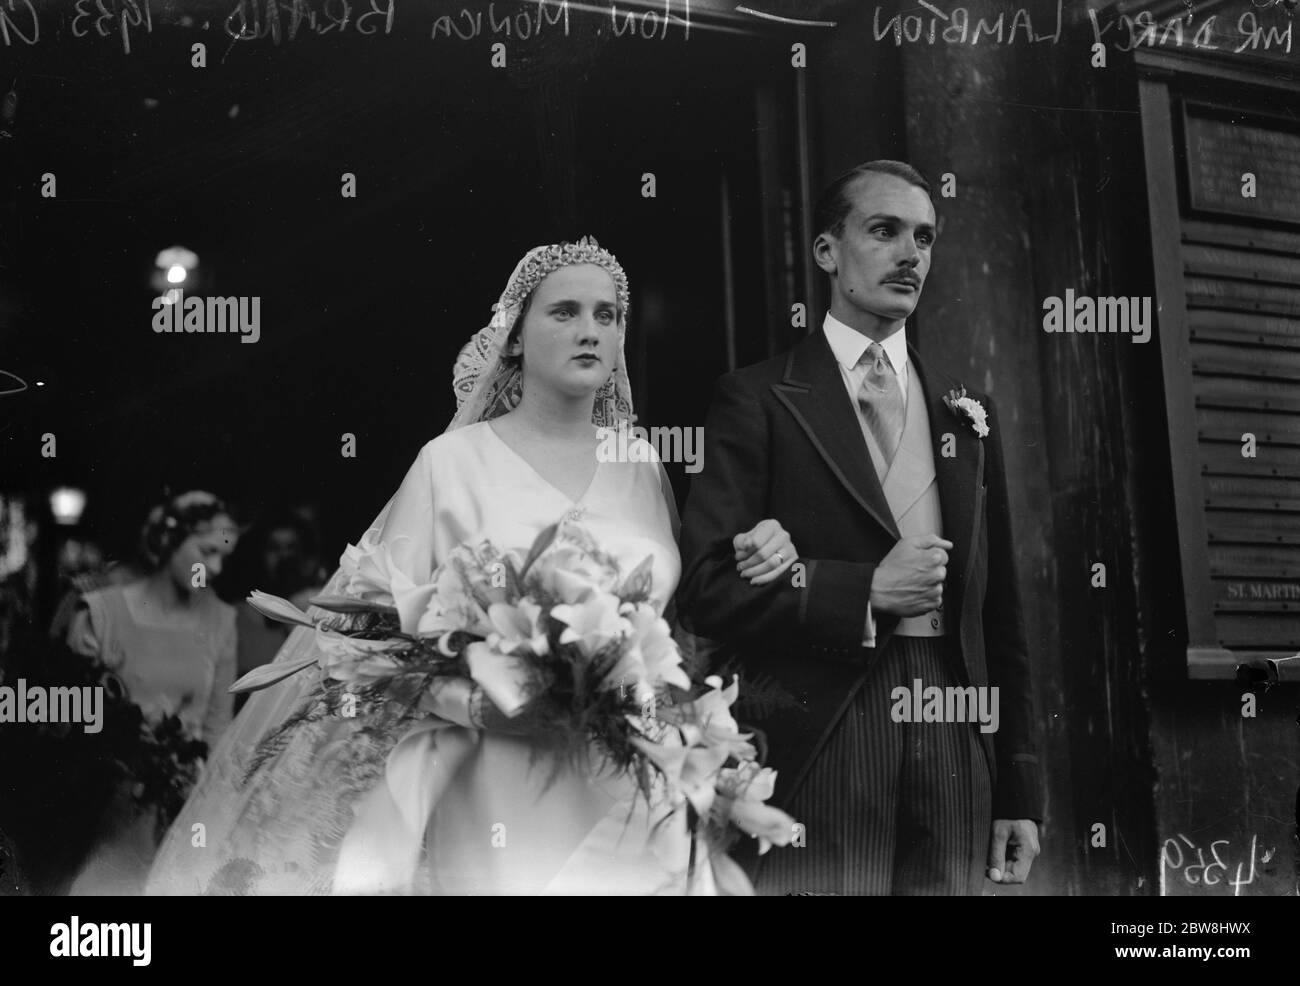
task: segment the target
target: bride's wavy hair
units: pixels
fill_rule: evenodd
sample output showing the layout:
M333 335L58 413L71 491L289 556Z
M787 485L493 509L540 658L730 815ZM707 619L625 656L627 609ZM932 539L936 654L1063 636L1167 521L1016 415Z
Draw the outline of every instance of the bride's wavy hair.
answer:
M223 515L234 519L233 512L223 500L208 491L193 490L170 497L152 508L141 530L139 552L142 561L150 571L157 571L165 565L180 546L205 523Z

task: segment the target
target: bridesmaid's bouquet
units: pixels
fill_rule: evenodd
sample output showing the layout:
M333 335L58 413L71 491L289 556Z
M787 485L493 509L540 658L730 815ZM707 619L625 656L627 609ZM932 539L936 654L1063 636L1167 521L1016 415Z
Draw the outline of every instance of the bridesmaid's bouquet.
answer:
M717 865L740 832L758 839L760 852L796 839L799 827L789 815L765 803L773 794L775 772L758 764L756 749L730 713L740 687L715 676L692 682L669 627L652 602L652 557L626 575L581 525L566 523L544 529L526 554L485 543L455 548L426 584L416 584L395 565L389 545L366 538L342 555L343 595L316 597L311 603L331 615L316 619L282 598L253 592L248 602L267 617L313 629L318 645L313 656L258 668L237 681L231 691L257 691L312 666L319 667L331 709L355 716L359 705L398 698L459 725L524 734L576 762L596 754L631 774L648 803L685 811L692 836L714 855L715 871L725 882L745 880L732 865Z
M133 700L123 679L99 658L76 653L59 639L42 639L31 646L27 663L18 670L33 694L98 689L101 696L98 730L92 733L72 722L0 723L0 774L11 787L5 795L28 805L34 825L26 838L34 845L48 848L41 866L55 869L81 862L95 842L135 817L152 815L155 837L160 841L194 786L208 752L208 745L194 736L176 713L147 713Z

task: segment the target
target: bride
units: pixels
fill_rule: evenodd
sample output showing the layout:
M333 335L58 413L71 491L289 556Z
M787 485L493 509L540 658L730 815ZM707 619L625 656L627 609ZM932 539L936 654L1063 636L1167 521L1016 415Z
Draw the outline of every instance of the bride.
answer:
M214 752L203 777L160 848L146 890L150 893L274 894L283 893L596 894L718 892L710 865L690 867L691 845L684 815L650 807L625 772L558 762L517 726L508 732L477 685L458 679L434 696L439 715L467 727L423 732L415 770L396 774L389 754L421 717L395 700L356 718L302 711L321 672L314 668L253 696ZM627 278L613 256L589 239L534 248L516 266L488 324L462 350L453 375L458 411L445 433L427 443L361 544L386 546L396 569L423 585L452 548L478 542L527 547L549 524L577 522L628 570L652 557L652 604L662 613L680 576L675 505L667 478L648 445L626 462L599 461L599 429L631 423L632 403L623 352L629 297ZM770 519L737 537L738 578L775 580L798 558L786 532ZM312 629L299 628L288 638L275 663L301 662L317 648ZM345 593L347 579L340 569L324 593Z

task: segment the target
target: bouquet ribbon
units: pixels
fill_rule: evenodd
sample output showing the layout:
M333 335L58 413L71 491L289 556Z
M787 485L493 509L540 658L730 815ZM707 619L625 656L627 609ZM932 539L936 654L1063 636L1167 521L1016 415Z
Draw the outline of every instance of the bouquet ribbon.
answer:
M428 820L458 771L479 743L480 732L470 726L469 705L474 685L463 679L447 679L431 694L427 706L433 715L406 733L387 757L384 780L359 805L351 826L340 847L333 880L334 895L404 894L410 892Z

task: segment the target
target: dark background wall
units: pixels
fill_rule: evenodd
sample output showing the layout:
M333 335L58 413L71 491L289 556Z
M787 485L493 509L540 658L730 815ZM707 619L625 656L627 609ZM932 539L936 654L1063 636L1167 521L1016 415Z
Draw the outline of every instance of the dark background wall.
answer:
M3 367L21 368L32 389L4 403L0 442L5 488L38 490L65 481L91 492L86 523L120 551L163 486L212 488L253 514L270 498L305 495L320 501L332 544L357 535L383 504L421 445L441 430L453 410L449 372L457 350L484 324L518 257L534 245L591 233L620 256L633 286L629 358L643 424L681 425L701 420L712 379L727 367L722 259L724 184L735 275L730 287L739 361L758 360L768 348L767 257L759 182L756 92L764 88L775 126L790 96L765 80L767 40L696 25L690 39L613 38L607 18L573 12L571 34L511 40L507 69L493 69L487 39L330 35L242 42L160 20L151 36L137 30L129 56L112 40L74 39L48 11L40 45L8 49L20 105L5 151ZM155 335L149 278L156 251L178 243L199 253L209 294L261 297L261 341L250 346L231 336ZM208 39L208 69L191 68L189 44ZM58 197L39 197L40 175L56 175ZM340 457L342 433L357 435L357 458ZM340 197L342 173L356 174L357 198ZM57 459L39 455L44 432L58 438ZM657 197L642 198L642 174L655 174ZM425 21L455 4L421 7ZM526 13L534 4L500 5Z

